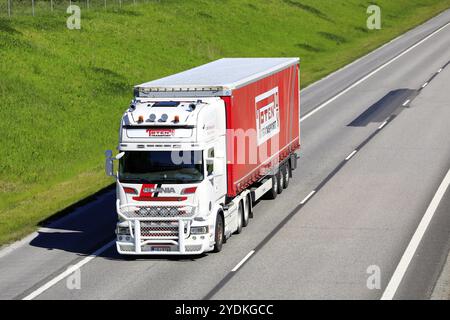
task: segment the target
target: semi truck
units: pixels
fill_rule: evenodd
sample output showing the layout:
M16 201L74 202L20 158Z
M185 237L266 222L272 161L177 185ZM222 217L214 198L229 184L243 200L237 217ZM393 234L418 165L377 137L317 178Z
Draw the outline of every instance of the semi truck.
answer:
M262 198L275 199L289 184L293 171L297 168L300 146L300 103L299 58L223 58L186 71L135 86L133 99L121 120L119 134L118 153L114 157L111 150L106 151L106 174L116 178L116 208L118 216L116 245L118 253L128 255L190 255L221 251L223 245L232 234L240 234L254 214L254 204Z

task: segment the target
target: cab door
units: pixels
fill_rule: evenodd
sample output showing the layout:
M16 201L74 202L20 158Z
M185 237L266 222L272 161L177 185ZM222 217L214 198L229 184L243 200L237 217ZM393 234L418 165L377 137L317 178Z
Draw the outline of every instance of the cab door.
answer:
M221 155L224 153L220 151L224 149L224 141L219 141L214 144L214 146L209 148L206 153L206 165L207 179L212 183L215 196L215 201L226 195L226 176L225 172L226 168L225 157Z

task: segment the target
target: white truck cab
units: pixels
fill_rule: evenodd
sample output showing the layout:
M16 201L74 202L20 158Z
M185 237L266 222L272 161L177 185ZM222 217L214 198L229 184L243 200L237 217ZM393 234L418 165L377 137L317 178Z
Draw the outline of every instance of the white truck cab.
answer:
M133 100L129 108L123 116L120 128L119 155L119 168L117 174L117 211L119 218L117 230L117 249L119 253L128 254L132 253L139 254L150 252L165 253L199 253L213 250L215 242L214 235L216 213L225 202L226 193L225 128L225 107L222 99L213 97L199 98L186 98L158 99L150 98ZM228 228L233 226L223 225L225 233L232 233Z

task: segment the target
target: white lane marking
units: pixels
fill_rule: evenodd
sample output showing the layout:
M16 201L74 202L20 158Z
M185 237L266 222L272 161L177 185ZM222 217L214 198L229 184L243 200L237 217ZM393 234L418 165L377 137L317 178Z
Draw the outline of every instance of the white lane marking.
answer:
M423 88L425 88L428 84L428 82L427 82L423 84L422 87Z
M438 73L442 72L443 68L441 68L436 72Z
M426 41L434 36L445 28L450 25L450 22L449 22L443 26L432 33L417 43L401 53L389 61L388 61L371 72L336 95L309 112L300 119L300 122L304 121L337 99L369 78L397 60Z
M72 266L65 271L60 274L34 291L21 300L31 300L38 296L68 276L73 273L80 268L105 251L114 244L116 240L113 240L94 252L90 255L86 257L76 264Z
M386 288L380 300L392 300L414 255L428 226L432 219L435 212L447 189L450 184L450 169L446 175L433 198L426 211L410 242Z
M409 98L408 100L406 100L403 104L403 106L405 106L409 104L410 100Z
M308 194L302 201L300 204L302 205L306 203L316 192L314 189L313 191Z
M377 128L381 130L388 122L387 120L383 122L383 123Z
M357 150L355 150L345 158L346 161L350 160L357 152Z
M256 250L251 250L235 267L230 271L233 272L234 272L238 270L242 265L243 264L246 262L255 251Z

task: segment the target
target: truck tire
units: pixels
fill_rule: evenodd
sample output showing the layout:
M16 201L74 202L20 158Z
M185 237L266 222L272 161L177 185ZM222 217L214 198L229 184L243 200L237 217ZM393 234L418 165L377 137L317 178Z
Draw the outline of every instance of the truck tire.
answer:
M278 190L279 181L276 176L277 175L273 175L271 179L272 179L272 187L264 196L265 199L271 200L276 199L276 198L278 194L277 190Z
M283 190L284 179L282 173L282 168L280 168L280 169L276 175L278 182L277 186L278 184L277 193L280 194L281 194Z
M240 201L239 204L237 220L237 228L235 232L235 234L240 234L242 231L244 219L244 208L242 204L242 201Z
M221 213L217 214L215 229L215 241L213 253L214 252L216 253L221 251L224 241L224 223L222 215L220 214Z
M248 225L249 221L252 216L251 207L251 199L248 195L246 198L246 201L247 199L244 213L244 216L243 227L246 227Z
M288 188L290 180L291 172L291 168L290 163L288 160L283 167L282 169L283 181L283 187L284 189Z

